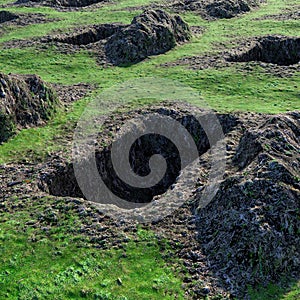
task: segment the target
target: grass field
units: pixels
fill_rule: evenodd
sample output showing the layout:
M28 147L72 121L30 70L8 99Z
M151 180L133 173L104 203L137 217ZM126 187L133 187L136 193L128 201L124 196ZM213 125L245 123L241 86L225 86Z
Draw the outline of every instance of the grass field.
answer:
M238 40L261 35L276 34L295 36L299 35L299 21L292 20L282 21L267 19L258 22L252 19L278 13L283 9L297 3L299 1L269 0L260 9L233 19L209 22L194 14L187 13L181 15L191 26L202 26L206 29L202 35L194 37L191 42L175 48L165 54L153 57L138 64L126 67L102 67L96 64L96 58L84 50L75 54L62 54L55 47L42 51L35 48L0 48L0 69L2 73L38 74L44 81L70 85L80 82L94 84L98 87L91 94L66 108L60 107L53 118L43 127L24 129L6 143L0 145L0 163L44 161L48 156L59 150L70 153L66 139L71 136L76 124L89 101L104 89L125 81L143 77L167 78L178 81L198 91L209 106L218 111L247 111L267 113L278 113L300 109L299 91L300 83L299 73L283 78L267 73L264 69L258 66L246 71L239 65L217 69L193 70L183 66L166 67L162 65L182 58L209 53L218 53L218 44L227 49L232 48ZM172 266L170 259L165 259L156 238L152 233L138 229L136 236L130 236L124 250L107 249L102 251L91 246L87 238L78 231L82 221L70 213L60 213L54 223L49 224L49 230L42 230L25 225L29 222L33 224L39 223L45 206L49 206L53 198L45 199L33 200L31 205L19 205L21 199L9 200L12 210L0 213L0 299L138 299L184 299L182 276ZM125 0L111 3L107 6L90 11L59 12L49 7L11 7L2 9L18 13L42 13L57 20L46 24L37 24L24 27L4 27L4 33L0 38L0 44L18 39L26 39L43 36L55 32L65 32L79 25L116 22L129 23L141 10L124 10L124 8L150 4L151 0ZM295 282L288 289L275 284L257 289L249 288L252 300L263 299L293 300L300 299L300 284ZM0 4L11 3L9 0L0 0ZM147 101L143 100L137 103L143 106Z

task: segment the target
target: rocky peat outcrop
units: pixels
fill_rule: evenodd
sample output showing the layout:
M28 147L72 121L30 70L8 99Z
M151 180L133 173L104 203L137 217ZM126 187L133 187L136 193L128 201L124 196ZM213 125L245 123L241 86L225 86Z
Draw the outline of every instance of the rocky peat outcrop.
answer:
M262 62L275 64L283 66L287 66L296 64L300 62L300 37L274 36L264 36L266 37L261 37L254 40L250 41L248 45L237 50L231 55L228 61L237 62L259 61Z
M300 213L300 112L292 112L286 114L269 116L262 122L246 130L240 140L232 159L232 168L229 175L222 184L216 196L208 206L199 210L197 215L198 221L197 227L199 240L214 272L219 278L223 278L225 284L232 295L241 296L246 290L247 285L262 285L272 281L278 281L282 277L298 277L300 260Z
M51 88L46 85L37 75L8 75L0 74L0 143L4 142L11 136L12 136L17 128L24 128L44 124L45 122L51 115L58 103L58 100Z
M177 11L190 11L197 12L205 18L231 18L244 13L248 12L254 8L259 6L262 1L258 0L197 0L183 0L185 1L173 2L170 6Z
M117 65L135 63L141 61L147 57L152 55L156 55L164 53L175 47L179 43L185 42L190 39L191 35L189 27L178 15L172 16L168 13L162 10L149 10L134 18L130 25L110 37L105 46L105 51L108 58L113 64Z

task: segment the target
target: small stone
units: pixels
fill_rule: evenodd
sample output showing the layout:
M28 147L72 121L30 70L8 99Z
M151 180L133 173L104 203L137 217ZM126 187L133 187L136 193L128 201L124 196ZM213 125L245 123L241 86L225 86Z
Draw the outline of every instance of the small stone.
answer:
M117 284L121 286L122 285L122 281L121 278L118 278L117 280Z
M206 286L202 288L201 291L204 295L208 295L210 292L210 288L207 286Z

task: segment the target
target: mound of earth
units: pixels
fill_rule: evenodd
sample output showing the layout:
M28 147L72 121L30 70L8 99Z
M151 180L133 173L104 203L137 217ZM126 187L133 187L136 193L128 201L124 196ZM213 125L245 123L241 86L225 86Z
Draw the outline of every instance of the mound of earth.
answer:
M195 11L201 14L205 18L231 18L243 13L249 12L252 9L259 6L262 1L258 0L208 0L210 1L202 0L183 0L185 1L176 2L171 4L171 7L179 11Z
M17 15L8 11L0 11L0 23L3 23L17 19L18 17Z
M217 54L211 54L209 53L198 56L185 57L173 62L162 64L162 66L170 67L182 65L195 70L200 70L212 68L219 68L217 69L227 68L233 66L239 69L244 73L253 72L258 65L268 74L271 74L280 77L289 77L300 71L300 58L299 45L300 37L273 36L258 37L241 41L233 41L228 43L226 48L220 44L221 51ZM228 51L228 48L234 46L233 50Z
M247 46L235 51L227 61L239 62L258 61L267 63L271 63L279 65L283 65L287 66L299 63L300 59L300 38L296 37L270 36L259 38L251 42Z
M184 42L189 40L191 36L189 26L177 15L173 16L162 10L149 10L134 18L129 26L120 30L109 38L105 46L105 51L108 58L113 64L117 65L133 63L136 63L151 55L156 55L164 53L176 46L176 44Z
M84 7L92 5L97 3L104 2L108 2L105 0L19 0L15 3L18 4L22 4L26 3L31 4L37 3L41 5L49 6L66 7L75 7L73 8L80 7Z
M49 88L37 75L8 75L0 74L0 142L6 141L9 137L13 135L16 128L21 128L40 125L44 123L50 116L58 102L56 97L51 88Z
M300 112L295 112L282 115L270 116L263 122L246 130L241 138L231 162L232 167L230 176L223 182L216 196L208 206L198 211L198 224L197 228L199 240L214 272L218 277L224 279L224 283L233 295L241 296L246 292L245 287L249 285L259 285L278 280L283 276L299 277L300 253L300 213Z
M86 45L94 43L106 39L121 30L126 25L116 24L101 24L99 25L94 25L87 27L77 28L75 33L67 34L54 37L52 40L57 42L70 44L73 45Z

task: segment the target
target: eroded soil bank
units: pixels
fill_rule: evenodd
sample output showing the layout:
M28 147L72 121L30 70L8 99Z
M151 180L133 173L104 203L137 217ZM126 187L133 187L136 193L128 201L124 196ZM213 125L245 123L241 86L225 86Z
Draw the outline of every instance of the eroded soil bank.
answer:
M141 176L149 172L148 160L153 153L160 153L169 162L166 175L159 185L150 189L145 193L129 187L117 177L112 167L109 155L114 137L126 122L132 118L153 113L169 116L184 126L195 140L200 157L197 172L191 176L195 184L189 195L189 199L184 205L162 220L143 226L154 231L158 237L170 239L173 249L188 271L184 280L186 293L196 300L206 295L222 294L225 298L230 295L240 298L245 296L248 284L263 284L280 279L277 275L299 277L300 245L299 233L300 165L300 112L272 115L248 113L218 114L218 118L225 134L227 167L218 192L206 207L201 207L201 196L204 188L208 183L208 176L211 168L210 153L211 147L202 128L190 112L189 108L181 104L166 104L117 114L108 118L103 129L97 140L96 156L100 174L107 184L114 192L130 201L159 201L161 194L177 185L176 177L180 171L180 160L174 144L160 136L150 135L137 140L132 147L130 159L134 171ZM1 190L5 194L4 207L11 197L16 196L22 199L20 203L47 196L58 200L48 208L54 213L62 208L61 201L74 205L78 214L85 218L92 218L94 226L88 225L82 229L95 243L105 247L112 244L117 246L116 239L122 240L128 230L134 230L133 224L121 224L116 220L106 218L90 203L84 200L82 193L78 187L71 163L66 161L60 153L49 159L47 163L32 165L7 165L1 167ZM110 229L117 225L118 233L112 229L101 232L103 226ZM205 116L205 111L198 111Z
M49 119L59 102L52 88L40 79L42 78L35 75L10 75L0 74L0 143L5 141L14 134L16 129L18 129L35 126L42 125Z

